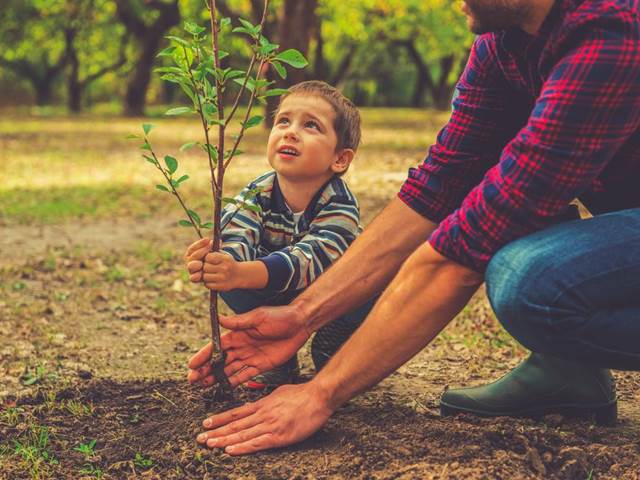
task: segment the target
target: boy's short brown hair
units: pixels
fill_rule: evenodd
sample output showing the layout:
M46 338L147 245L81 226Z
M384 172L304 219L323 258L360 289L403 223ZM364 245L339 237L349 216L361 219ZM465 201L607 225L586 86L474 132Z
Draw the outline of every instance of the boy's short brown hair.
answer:
M359 112L353 103L334 87L322 81L312 81L307 81L296 84L289 88L287 93L281 96L278 110L280 109L283 99L293 94L310 95L318 96L325 100L332 106L335 113L335 117L333 126L337 136L336 152L345 149L350 149L355 152L359 146L361 135L361 120Z

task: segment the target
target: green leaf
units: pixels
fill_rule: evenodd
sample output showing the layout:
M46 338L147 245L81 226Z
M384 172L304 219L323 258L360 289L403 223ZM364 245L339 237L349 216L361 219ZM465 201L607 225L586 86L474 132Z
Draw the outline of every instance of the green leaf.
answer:
M243 27L236 27L231 31L234 33L243 33L248 35L252 37L254 36L253 31Z
M212 222L208 222L199 226L201 227L199 228L207 229L211 229L213 228L213 224Z
M178 76L186 77L188 75L181 68L168 66L169 67L159 67L155 69L154 70L155 73L169 73L174 74Z
M186 227L192 227L193 224L190 221L186 220L181 220L177 223L181 226Z
M179 148L180 151L184 151L189 149L199 144L199 142L188 142L184 144Z
M238 202L235 198L227 197L223 197L221 200L223 204L237 204Z
M159 184L155 186L157 187L156 188L161 191L170 193L170 191L166 186Z
M156 55L158 56L156 57L167 56L172 56L177 47L173 46L171 46L169 47L164 49Z
M253 78L249 78L246 83L245 88L247 89L251 92L253 92L255 88L255 82ZM239 85L241 86L245 83L244 78L234 78L233 81Z
M190 178L189 177L188 175L183 175L177 180L176 181L177 185L179 185Z
M146 143L144 144L140 147L141 149L150 151L152 150L151 146L148 142L144 142Z
M191 210L188 209L187 211L190 216L195 222L195 223L199 225L201 222L201 220L199 216L195 211Z
M243 77L243 79L246 75L246 72L242 70L230 70L224 74L224 78L230 80L237 78Z
M266 43L261 46L258 50L258 51L261 55L266 57L267 56L273 52L278 49L279 45L270 43Z
M143 154L143 156L147 161L155 166L157 165L156 160L152 157L148 155Z
M259 205L249 204L246 203L242 205L242 208L248 210L259 213L263 210L261 208Z
M264 118L263 116L259 115L255 115L245 122L244 127L247 129L256 126L260 124Z
M262 97L266 97L279 96L288 93L288 89L281 89L277 88L279 89L274 89L268 90L261 95Z
M177 170L178 166L178 162L174 157L166 155L164 158L165 163L167 167L169 174L172 174Z
M227 17L223 17L220 21L220 27L223 28L229 26L231 23L231 19Z
M282 79L286 79L287 77L287 73L286 69L281 63L277 62L272 62L271 64L276 71Z
M155 125L149 124L143 124L142 126L145 136L149 134L151 130L155 128Z
M292 49L288 49L278 54L275 58L280 61L289 65L295 68L302 68L307 67L308 63L305 57L298 50Z
M164 115L178 115L186 113L193 113L193 109L189 107L178 107L167 110Z
M244 151L237 149L233 155L235 157L242 155L244 152ZM224 159L228 159L230 156L232 152L232 150L230 149L225 152Z
M165 38L174 42L185 47L190 48L191 46L189 42L179 37L173 36L166 36Z
M189 22L188 21L184 22L184 28L186 32L196 36L204 32L205 28L202 27L193 22Z
M134 134L130 134L126 136L126 139L140 139L143 138L139 135Z

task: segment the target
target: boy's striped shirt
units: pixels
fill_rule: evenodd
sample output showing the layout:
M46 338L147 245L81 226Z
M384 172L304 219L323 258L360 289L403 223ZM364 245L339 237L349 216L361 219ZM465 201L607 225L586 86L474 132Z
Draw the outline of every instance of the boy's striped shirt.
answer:
M260 206L260 212L228 205L222 215L222 249L233 256L236 261L263 261L269 274L267 289L279 292L302 290L315 280L323 271L340 257L361 231L358 202L340 177L332 177L316 194L298 220L294 222L294 214L286 203L279 186L276 173L272 171L261 176L249 184L235 199L240 205L250 190L258 188L260 192L247 204Z

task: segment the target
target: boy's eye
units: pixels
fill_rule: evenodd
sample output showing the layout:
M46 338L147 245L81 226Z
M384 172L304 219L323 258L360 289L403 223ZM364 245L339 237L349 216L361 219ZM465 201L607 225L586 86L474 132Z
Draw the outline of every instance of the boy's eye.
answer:
M290 122L289 121L288 118L284 117L280 117L277 122L277 124L281 124Z
M305 123L305 127L310 128L314 128L318 130L320 130L320 127L318 123L314 121L308 121Z

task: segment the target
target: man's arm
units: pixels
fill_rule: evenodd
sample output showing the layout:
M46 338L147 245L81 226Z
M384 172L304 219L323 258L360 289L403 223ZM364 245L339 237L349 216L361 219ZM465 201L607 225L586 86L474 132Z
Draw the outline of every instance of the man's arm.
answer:
M221 319L221 324L230 331L222 337L222 345L227 353L227 366L225 370L233 385L241 384L254 376L286 361L303 345L311 332L365 302L383 289L395 275L406 258L420 245L424 243L436 225L418 214L396 197L390 203L351 246L343 256L290 305L282 307L260 308L248 313ZM188 381L206 386L215 382L208 361L211 351L210 343L190 359Z
M433 339L437 334L464 306L482 281L482 276L443 257L427 244L423 244L409 258L386 290L365 322L313 380L306 384L282 387L260 401L208 418L203 425L210 430L198 436L198 441L210 447L223 447L228 454L237 455L288 445L303 440L320 428L337 408L350 398L381 380L409 359ZM331 303L332 299L325 295L324 303Z

